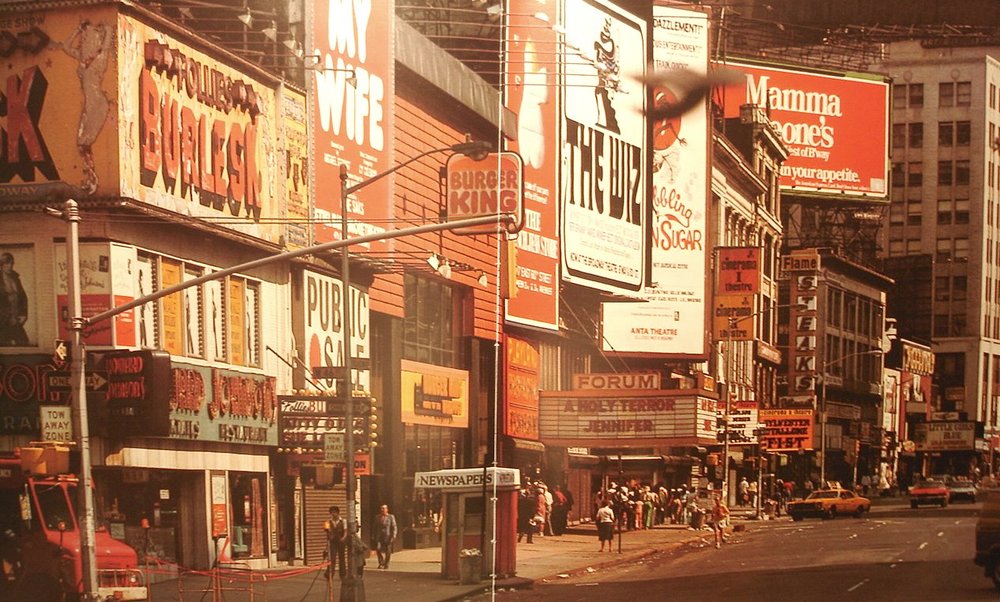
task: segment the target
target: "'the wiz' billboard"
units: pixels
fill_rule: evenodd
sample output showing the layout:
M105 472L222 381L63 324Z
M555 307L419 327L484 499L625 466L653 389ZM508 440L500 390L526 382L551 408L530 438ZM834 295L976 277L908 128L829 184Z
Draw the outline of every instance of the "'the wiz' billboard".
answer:
M741 105L749 104L768 108L770 119L788 148L790 156L781 169L780 185L788 192L822 193L878 200L887 199L887 178L889 169L888 124L889 87L886 81L811 73L755 65L727 63L727 67L742 71L745 82L726 87L724 105L726 117L739 117Z
M563 133L560 200L563 218L561 225L561 255L564 280L608 291L639 291L643 285L646 262L646 186L645 173L646 151L645 88L630 74L644 74L646 62L646 23L601 0L566 0L564 14L565 43L562 57Z

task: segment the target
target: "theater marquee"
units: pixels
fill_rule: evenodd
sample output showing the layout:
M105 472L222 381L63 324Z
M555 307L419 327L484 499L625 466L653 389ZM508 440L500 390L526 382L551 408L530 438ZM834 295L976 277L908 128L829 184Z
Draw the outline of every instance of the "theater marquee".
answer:
M613 442L616 447L637 447L705 444L716 443L715 420L716 401L712 398L694 395L690 391L644 390L579 390L542 392L540 399L540 431L543 443L554 445L582 447L606 445Z

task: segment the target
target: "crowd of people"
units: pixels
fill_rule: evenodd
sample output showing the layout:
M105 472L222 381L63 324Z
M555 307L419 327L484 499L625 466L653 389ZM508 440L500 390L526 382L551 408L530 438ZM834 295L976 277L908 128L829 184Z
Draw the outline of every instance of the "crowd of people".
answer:
M690 524L694 515L701 511L698 506L698 493L694 488L683 485L677 488L669 489L662 485L652 486L645 484L620 485L612 481L607 491L599 491L595 494L593 503L594 513L608 501L616 517L619 529L626 530L646 529L665 524Z
M534 536L561 536L566 530L569 513L573 506L574 501L569 490L557 484L551 491L545 483L539 480L533 482L529 480L524 483L520 491L517 508L517 523L518 543L526 538L527 543L533 543Z

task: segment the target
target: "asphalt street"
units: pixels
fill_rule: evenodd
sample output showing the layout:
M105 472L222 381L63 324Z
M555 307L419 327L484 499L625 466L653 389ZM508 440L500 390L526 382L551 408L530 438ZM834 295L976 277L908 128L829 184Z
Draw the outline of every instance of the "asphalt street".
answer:
M841 518L830 521L811 519L796 523L787 519L751 524L748 533L739 535L721 549L695 544L673 552L648 557L639 562L591 574L586 572L563 579L536 584L533 590L500 594L501 600L577 601L643 599L670 600L852 600L959 601L1000 600L1000 594L972 561L974 553L974 528L979 505L953 505L946 508L909 509L905 498L874 507L871 514L861 519Z

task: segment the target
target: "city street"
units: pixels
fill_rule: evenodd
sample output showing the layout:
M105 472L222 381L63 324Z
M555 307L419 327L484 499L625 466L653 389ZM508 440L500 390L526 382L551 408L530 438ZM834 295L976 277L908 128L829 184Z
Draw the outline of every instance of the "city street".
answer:
M735 537L719 551L710 546L690 545L676 551L647 557L641 562L593 572L575 573L568 578L537 582L533 590L502 594L505 601L558 600L686 599L737 600L963 600L998 600L998 593L971 560L974 553L974 528L979 505L954 504L946 508L910 509L904 498L875 505L870 515L862 519L841 518L831 521L811 520L795 523L786 518L775 522L750 524L749 533Z

